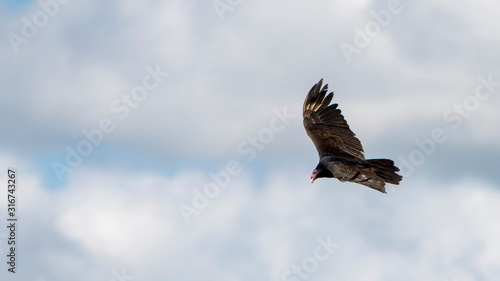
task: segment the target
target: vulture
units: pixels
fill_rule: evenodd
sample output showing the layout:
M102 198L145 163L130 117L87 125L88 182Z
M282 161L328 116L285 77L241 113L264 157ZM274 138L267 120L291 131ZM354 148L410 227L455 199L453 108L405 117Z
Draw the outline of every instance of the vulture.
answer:
M386 183L398 185L403 177L395 173L400 170L395 166L393 161L388 159L365 159L361 143L355 135L348 125L336 103L329 105L333 97L333 91L327 95L328 89L327 83L322 89L323 78L318 83L314 85L308 94L303 105L303 123L307 134L315 145L319 155L319 163L313 171L311 177L311 184L318 178L336 178L342 182L351 182L361 184L386 194L385 187Z

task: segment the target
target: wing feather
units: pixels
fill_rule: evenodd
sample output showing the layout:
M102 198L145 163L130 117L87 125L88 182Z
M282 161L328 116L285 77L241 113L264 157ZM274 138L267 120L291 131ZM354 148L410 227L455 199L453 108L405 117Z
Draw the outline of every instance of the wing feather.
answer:
M337 104L329 105L333 97L333 92L327 95L328 89L328 84L321 88L323 80L322 78L318 83L313 86L306 98L304 103L303 110L304 126L307 133L315 145L320 156L331 155L347 154L360 159L364 160L363 149L360 141L355 136L354 132L351 131Z

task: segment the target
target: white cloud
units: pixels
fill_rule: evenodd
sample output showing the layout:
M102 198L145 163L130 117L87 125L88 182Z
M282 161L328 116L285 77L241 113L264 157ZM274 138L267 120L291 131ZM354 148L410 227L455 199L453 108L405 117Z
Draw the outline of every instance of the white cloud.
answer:
M268 125L274 109L288 105L289 111L300 115L301 102L313 83L324 77L354 131L359 134L366 148L372 140L385 140L388 134L399 134L400 139L431 136L424 128L443 125L442 112L474 92L478 76L495 72L498 35L493 32L498 6L487 1L457 3L448 1L412 3L349 65L338 47L341 42L352 40L355 26L362 26L370 19L371 2L363 0L346 3L293 1L246 1L220 22L211 3L162 2L154 1L137 2L132 1L104 3L73 1L15 56L5 40L0 54L2 131L0 167L16 166L19 170L20 191L22 278L29 280L111 280L113 270L124 268L139 280L171 279L176 280L279 280L283 272L312 254L317 238L331 235L341 245L309 280L443 280L457 276L459 281L498 277L495 261L499 259L498 185L484 182L482 171L469 180L466 173L438 184L428 174L410 178L384 196L360 186L329 180L308 184L309 175L317 156L298 117L257 156L257 160L235 179L189 226L185 224L176 206L192 199L194 188L203 188L214 165L241 157L236 151L238 144ZM52 172L40 163L65 160L56 158L81 137L81 130L95 128L98 120L111 114L109 107L111 101L141 81L146 66L158 65L172 75L105 139L104 144L69 176L60 189L47 189L44 179ZM449 138L448 147L479 147L495 151L500 135L493 129L498 122L498 98L494 94ZM20 14L2 17L2 32L21 29ZM443 163L455 164L456 151L432 155ZM393 150L394 146L408 147L408 143L385 141L379 149ZM106 149L125 151L119 160ZM25 14L32 14L37 8L35 1ZM137 158L153 166L149 172ZM434 172L449 174L445 165ZM483 159L463 159L470 164ZM5 200L0 200L0 207L5 210Z
M396 37L390 31L402 23L396 20L363 51L362 58L352 65L347 64L338 47L339 42L352 39L355 26L366 24L369 14L366 0L356 4L333 4L327 1L317 4L301 1L283 3L247 2L241 5L223 22L219 22L211 5L190 5L176 1L167 3L147 2L139 4L128 1L124 4L110 3L103 8L98 5L71 3L15 59L11 56L2 58L15 69L16 77L28 72L22 81L4 81L9 91L21 94L6 97L5 106L22 104L29 112L20 121L19 127L28 128L13 137L43 141L37 146L42 150L51 144L50 137L40 137L48 132L37 128L48 127L57 135L59 143L72 144L81 137L81 130L96 127L99 120L113 114L109 109L110 101L129 90L143 77L145 66L158 64L172 75L106 139L106 143L134 150L140 143L159 159L176 158L181 156L209 158L233 155L236 145L257 129L254 124L265 122L273 108L285 105L300 104L309 87L321 76L339 93L335 96L353 124L355 116L374 116L376 125L363 122L353 128L382 134L381 128L391 128L395 122L408 119L436 119L458 94L468 94L464 89L469 83L473 86L478 75L487 75L473 70L463 70L438 62L439 67L415 64L395 47L403 38ZM255 32L256 27L265 28L267 32ZM404 12L410 14L415 11L409 7ZM200 147L198 139L206 140ZM35 56L34 49L43 56ZM286 18L274 16L280 13ZM281 13L285 7L288 13Z
M293 176L279 171L258 185L249 180L245 173L232 180L231 185L212 201L208 207L188 225L184 223L176 205L190 198L192 188L204 184L203 175L198 172L182 174L174 178L166 178L151 174L133 174L123 171L86 171L72 178L68 186L60 191L46 191L31 173L22 172L25 192L21 193L24 224L39 221L24 234L25 240L50 241L35 248L21 247L19 256L39 256L47 250L49 259L46 268L35 268L41 277L53 271L65 277L74 270L81 269L90 275L107 274L113 265L122 265L139 279L148 279L159 276L181 279L228 279L250 280L253 273L260 279L279 279L283 272L312 254L317 238L331 236L340 246L327 261L320 263L319 270L313 274L315 280L348 279L379 280L400 280L401 276L408 276L409 280L419 280L423 276L430 280L441 280L448 276L469 276L468 265L476 267L476 272L489 279L496 275L495 262L499 257L497 204L500 194L495 186L489 186L477 179L465 180L443 188L431 182L424 183L414 182L409 179L386 195L352 184L342 184L335 180L321 180L311 186L305 170ZM67 243L75 244L79 250L73 253L58 246ZM65 270L58 269L60 264L49 261L65 256ZM61 238L55 241L36 233L56 233ZM415 263L420 265L420 275L408 273L415 272ZM249 267L253 268L252 273L245 270Z

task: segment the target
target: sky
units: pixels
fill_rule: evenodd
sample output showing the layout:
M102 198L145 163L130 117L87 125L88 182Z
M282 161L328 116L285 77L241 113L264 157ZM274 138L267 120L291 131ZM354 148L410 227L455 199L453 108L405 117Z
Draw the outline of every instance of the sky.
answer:
M495 280L500 274L500 186L497 180L500 150L500 66L499 4L492 1L407 0L373 1L264 1L226 0L204 1L125 1L29 0L0 3L0 135L0 187L0 279L44 281L81 280L123 281L160 280L318 280L396 281L403 280L470 281ZM335 93L334 100L363 145L366 158L392 158L405 177L399 186L388 186L386 195L357 184L322 178L310 184L310 175L318 161L317 151L302 127L301 110L306 93L322 78ZM9 216L8 204L15 204L14 216ZM9 186L8 179L15 179L15 189Z

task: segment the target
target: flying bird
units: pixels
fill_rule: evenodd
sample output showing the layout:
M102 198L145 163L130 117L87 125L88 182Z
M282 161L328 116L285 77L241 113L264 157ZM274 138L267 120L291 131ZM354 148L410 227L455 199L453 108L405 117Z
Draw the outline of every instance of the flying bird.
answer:
M395 172L400 170L395 166L393 161L388 159L372 159L366 160L363 154L363 149L361 143L349 126L338 108L338 104L330 104L333 97L333 91L326 95L328 91L328 84L322 88L323 78L318 83L313 86L306 98L303 107L303 122L306 132L313 142L319 154L319 163L312 173L311 178L311 184L318 178L336 178L342 182L352 182L361 184L379 191L385 193L385 184L388 183L398 185L403 178Z

